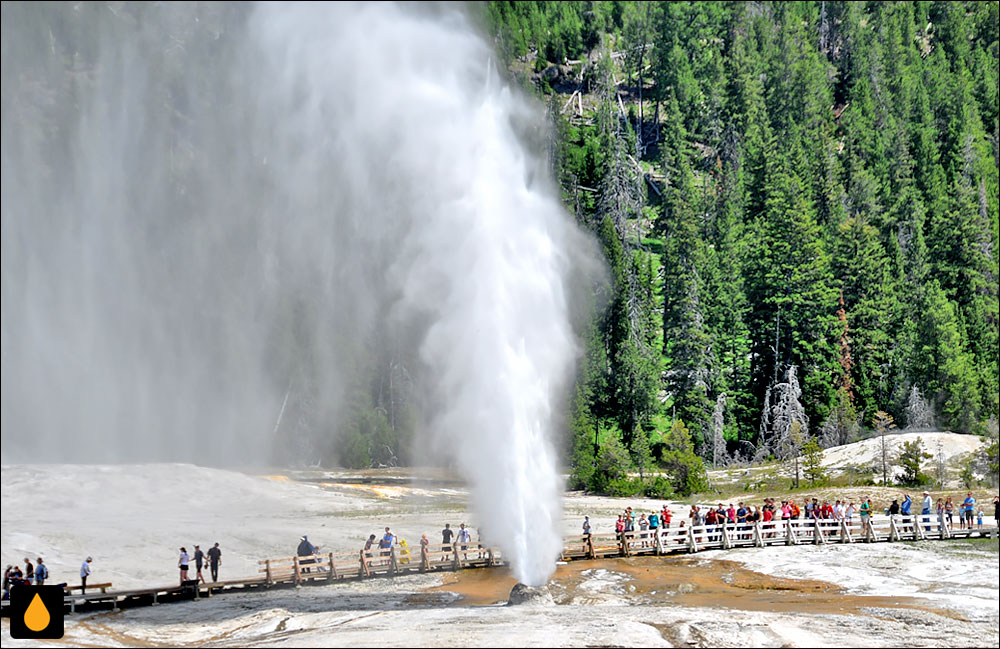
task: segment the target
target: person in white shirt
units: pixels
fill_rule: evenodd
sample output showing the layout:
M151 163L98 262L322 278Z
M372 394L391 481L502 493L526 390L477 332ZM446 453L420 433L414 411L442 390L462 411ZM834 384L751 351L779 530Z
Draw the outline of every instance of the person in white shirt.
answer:
M81 584L82 584L81 593L85 594L86 590L86 584L87 578L91 573L90 563L92 562L92 557L88 556L81 566L80 570Z
M185 547L180 547L180 555L178 563L178 566L180 570L180 576L181 584L188 580L188 567L190 562L190 558Z
M933 502L928 491L924 491L923 494L921 517L929 517L932 513ZM930 531L930 526L925 526L925 531ZM924 518L925 522L930 518Z

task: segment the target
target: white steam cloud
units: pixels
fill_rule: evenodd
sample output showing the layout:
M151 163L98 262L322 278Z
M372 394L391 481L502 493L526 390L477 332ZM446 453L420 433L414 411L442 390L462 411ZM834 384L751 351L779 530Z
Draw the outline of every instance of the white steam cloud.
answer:
M274 439L275 418L292 393L307 392L306 406L340 422L361 340L376 330L417 359L425 445L437 458L452 461L472 486L474 506L489 538L510 555L520 581L539 586L551 573L560 548L561 484L553 441L576 348L570 322L571 283L592 272L588 243L559 206L543 160L525 141L544 137L538 109L503 84L493 69L490 50L464 14L450 7L426 9L382 3L359 5L147 5L126 11L102 4L37 8L5 2L3 21L3 248L2 263L3 461L181 460L217 464L260 463L285 444L309 454L319 438L337 439L337 427L300 439Z

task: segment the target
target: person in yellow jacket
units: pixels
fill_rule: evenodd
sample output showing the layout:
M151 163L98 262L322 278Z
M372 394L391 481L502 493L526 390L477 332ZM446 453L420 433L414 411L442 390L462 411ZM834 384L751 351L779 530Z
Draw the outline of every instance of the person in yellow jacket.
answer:
M408 564L410 561L410 552L407 541L404 539L399 539L400 552L399 553L399 564Z

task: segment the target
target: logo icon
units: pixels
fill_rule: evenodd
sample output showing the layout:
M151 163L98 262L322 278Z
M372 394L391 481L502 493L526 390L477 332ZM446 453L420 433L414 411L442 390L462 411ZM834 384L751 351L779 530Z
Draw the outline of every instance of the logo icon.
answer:
M59 586L35 586L18 584L10 589L10 634L13 639L58 639L64 636L64 615L63 588Z

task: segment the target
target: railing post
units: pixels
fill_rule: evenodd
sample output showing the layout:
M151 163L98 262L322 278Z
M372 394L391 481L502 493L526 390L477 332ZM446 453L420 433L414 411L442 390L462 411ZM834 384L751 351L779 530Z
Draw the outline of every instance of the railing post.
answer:
M595 558L595 554L593 542L593 534L588 534L587 544L588 548L587 553L588 558L593 559ZM492 566L492 553L489 559L491 559L490 563Z
M698 548L694 533L694 525L688 528L688 548L689 552L693 553L698 551Z
M761 523L759 520L754 522L754 545L757 547L764 547L763 539L761 531Z
M265 563L266 567L266 583L269 587L273 582L272 577L271 560L267 559Z
M336 568L332 552L328 553L329 565L329 570L328 579L332 580L336 578L337 576L336 572Z
M361 569L359 572L359 576L370 576L370 572L367 561L365 555L364 550L359 551L360 561L360 565Z
M294 576L295 584L298 585L300 581L300 575L299 556L293 557L294 567Z
M421 572L426 572L429 568L429 559L427 547L426 545L421 544Z
M729 521L724 521L721 527L722 535L722 547L725 549L730 549L732 546L732 542L728 530Z
M454 556L453 563L453 569L457 570L461 567L461 562L459 554L459 547L457 543L453 547Z

